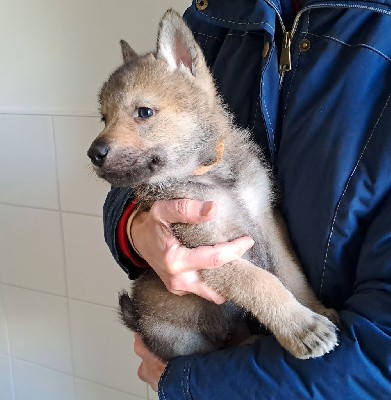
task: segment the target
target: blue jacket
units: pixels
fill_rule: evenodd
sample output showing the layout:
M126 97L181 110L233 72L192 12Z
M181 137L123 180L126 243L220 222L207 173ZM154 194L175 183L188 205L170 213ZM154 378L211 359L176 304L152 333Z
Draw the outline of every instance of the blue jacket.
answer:
M204 10L198 10L195 2L186 12L185 17L204 51L221 92L234 113L238 123L249 128L270 159L277 174L282 192L283 209L293 242L311 285L323 303L338 310L341 318L340 344L337 349L321 358L303 361L294 358L281 348L273 337L260 340L250 346L242 346L208 354L182 357L171 360L159 386L159 398L166 400L198 400L327 399L332 400L391 399L391 0L351 0L333 1L309 0L295 18L290 1L280 4L278 0L210 0ZM125 189L112 189L105 204L105 232L107 242L115 258L132 279L140 272L119 255L115 240L115 227L124 206L131 196Z

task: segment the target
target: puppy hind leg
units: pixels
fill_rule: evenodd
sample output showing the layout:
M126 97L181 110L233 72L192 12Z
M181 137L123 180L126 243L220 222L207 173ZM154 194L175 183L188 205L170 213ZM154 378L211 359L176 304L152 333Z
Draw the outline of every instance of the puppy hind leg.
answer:
M137 311L137 306L125 290L124 292L119 293L119 315L124 325L134 332L138 333L141 337L145 345L156 355L163 360L166 361L173 357L178 356L196 353L213 351L217 348L200 332L198 332L180 321L176 321L162 316L150 314L148 309L142 316Z
M167 320L161 321L157 324L154 317L152 321L147 317L144 322L147 327L148 325L148 330L144 332L143 340L146 345L152 352L160 357L163 361L167 361L173 357L182 356L198 353L205 353L217 350L216 346L208 340L203 333Z

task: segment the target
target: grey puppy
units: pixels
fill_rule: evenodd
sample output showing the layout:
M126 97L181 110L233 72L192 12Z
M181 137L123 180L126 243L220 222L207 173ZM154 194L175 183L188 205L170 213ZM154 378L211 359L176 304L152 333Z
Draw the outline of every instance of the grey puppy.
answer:
M228 300L224 305L216 305L194 295L178 296L170 293L151 269L135 281L131 297L126 293L120 294L120 309L124 323L132 330L139 333L150 350L164 360L180 355L211 351L242 340L248 333L245 327L245 314L250 313L274 334L280 344L294 356L303 359L321 356L330 351L337 345L336 327L332 321L338 319L336 312L323 306L316 298L306 280L288 239L282 218L276 210L271 175L258 147L251 141L249 131L237 128L218 94L202 53L191 32L176 11L168 10L160 22L156 51L138 56L125 41L121 41L124 64L117 69L104 84L100 94L101 112L106 126L90 147L88 154L94 164L97 174L115 186L132 187L144 210L149 210L155 201L165 199L188 198L216 202L218 213L212 221L196 225L186 224L174 224L171 229L181 243L189 247L211 245L247 235L255 239L255 245L243 257L220 268L200 271L201 280Z

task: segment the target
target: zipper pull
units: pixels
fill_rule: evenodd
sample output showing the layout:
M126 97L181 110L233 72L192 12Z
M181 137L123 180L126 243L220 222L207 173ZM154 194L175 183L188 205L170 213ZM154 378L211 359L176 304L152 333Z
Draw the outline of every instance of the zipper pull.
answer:
M291 70L291 54L290 50L291 46L291 39L292 37L291 32L284 32L280 60L279 69L280 73L284 73Z

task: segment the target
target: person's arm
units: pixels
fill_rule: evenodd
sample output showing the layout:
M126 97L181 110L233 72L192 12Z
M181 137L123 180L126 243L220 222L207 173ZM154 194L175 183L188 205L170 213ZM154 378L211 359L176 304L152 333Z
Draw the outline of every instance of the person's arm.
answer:
M225 300L209 288L200 280L197 271L201 269L218 267L243 255L254 243L252 239L248 237L239 238L227 243L223 243L212 246L204 246L197 248L189 249L181 245L177 239L171 234L170 224L179 222L184 223L201 223L212 219L217 209L212 202L204 202L186 199L179 199L155 202L150 211L137 213L129 230L128 221L136 206L136 202L129 189L115 188L108 193L103 212L105 240L115 260L127 274L130 279L136 279L146 267L152 267L157 273L165 284L169 291L182 295L190 291L216 303L221 303Z
M133 251L131 255L135 257L129 257L129 254L132 250L129 243L121 244L121 240L118 236L118 232L122 237L122 242L124 242L123 238L126 237L126 228L123 226L121 232L119 228L120 221L123 221L121 225L126 226L126 222L124 219L124 213L128 207L131 207L134 197L132 191L127 188L112 188L106 198L103 209L103 223L105 240L114 259L125 272L130 279L135 279L143 272L142 264L136 261L137 256ZM128 246L126 250L122 247Z
M167 366L149 352L139 339L135 344L135 352L143 359L139 371L139 377L156 389L159 382L159 397L166 400L195 399L209 400L225 398L250 400L282 398L303 399L388 399L391 394L391 206L391 197L379 210L377 217L368 229L356 269L356 282L355 289L340 313L341 323L339 338L340 344L335 350L323 357L310 360L302 360L296 359L283 350L273 336L262 338L252 345L245 345L207 354L179 357L171 360Z
M182 246L178 240L172 235L170 224L179 222L190 224L198 224L212 219L217 211L214 203L187 199L176 199L168 201L158 201L154 203L150 211L138 214L134 219L129 234L134 247L154 270L159 276L169 291L178 295L183 295L191 292L216 303L220 304L224 302L224 298L216 293L200 280L198 270L202 269L217 268L243 255L255 242L249 237L238 238L228 243L222 243L211 246L202 246L195 248L189 248Z
M296 359L283 350L272 336L258 340L255 344L240 346L208 354L179 357L170 361L159 383L159 397L166 400L197 399L207 400L228 398L232 400L289 399L368 399L385 400L391 398L391 205L390 196L368 229L356 269L356 280L354 292L346 302L344 309L340 313L341 322L339 338L340 344L335 350L319 358L308 360Z

